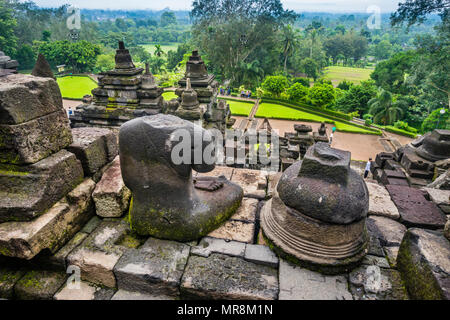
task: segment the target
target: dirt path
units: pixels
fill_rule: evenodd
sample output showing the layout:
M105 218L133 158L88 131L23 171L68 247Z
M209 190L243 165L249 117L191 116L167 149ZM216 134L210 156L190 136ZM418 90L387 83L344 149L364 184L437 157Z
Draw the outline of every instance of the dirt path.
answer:
M339 149L349 151L352 153L352 159L366 161L370 158L375 159L376 155L381 152L385 152L386 150L383 146L379 136L336 132L333 140L332 147ZM302 122L282 120L269 119L271 125L274 130L278 130L280 136L284 136L285 132L294 132L294 124L302 124L311 125L314 131L318 131L321 123ZM389 133L389 135L398 139L402 144L406 144L412 141L412 139L405 137ZM236 125L239 125L244 117L232 117L237 119ZM327 124L327 131L329 135L333 127L331 124ZM261 122L264 119L257 119Z

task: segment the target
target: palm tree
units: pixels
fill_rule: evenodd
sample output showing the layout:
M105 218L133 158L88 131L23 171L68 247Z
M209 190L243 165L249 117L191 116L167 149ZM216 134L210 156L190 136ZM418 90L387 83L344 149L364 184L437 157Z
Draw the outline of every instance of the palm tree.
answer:
M286 75L287 71L287 65L288 57L293 54L292 53L295 45L295 43L298 37L298 33L297 30L294 30L291 25L288 25L283 28L282 33L283 57L284 55L284 72Z
M164 52L161 47L162 46L158 44L156 45L155 46L155 50L154 54L159 57L164 54Z
M408 105L405 101L401 99L394 99L391 93L383 89L381 89L377 96L368 102L369 109L369 113L374 115L373 119L375 123L387 125L391 125L395 122L400 119L404 112L404 108Z

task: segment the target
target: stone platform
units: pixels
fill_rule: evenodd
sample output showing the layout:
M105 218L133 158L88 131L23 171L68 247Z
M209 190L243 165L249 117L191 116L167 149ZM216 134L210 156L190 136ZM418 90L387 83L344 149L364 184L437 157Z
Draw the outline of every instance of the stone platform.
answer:
M401 222L399 211L386 189L379 185L369 185L370 195L370 211L367 223L370 237L370 247L369 254L359 267L349 272L333 276L327 276L300 267L277 257L266 244L262 236L259 219L262 208L271 197L279 175L250 170L218 167L209 176L224 176L244 188L245 197L237 213L220 228L198 242L183 243L138 237L130 230L125 214L118 218L103 218L96 215L64 246L56 251L46 250L26 263L14 259L0 258L0 298L11 299L102 300L164 300L181 299L312 300L402 300L410 297L421 297L417 291L417 279L412 283L409 276L404 277L400 270L415 270L410 268L416 263L407 253L413 251L425 257L425 263L430 265L430 275L422 270L423 279L436 279L433 286L425 297L448 298L448 282L445 278L447 256L437 256L427 249L427 243L447 248L448 242L441 230L413 229L405 244L403 239L408 229ZM105 170L102 178L97 185L122 178L112 170ZM431 192L438 205L442 205L443 197ZM77 275L81 275L81 282L66 281ZM89 192L94 193L94 182L90 179ZM396 264L399 251L402 258L400 267Z

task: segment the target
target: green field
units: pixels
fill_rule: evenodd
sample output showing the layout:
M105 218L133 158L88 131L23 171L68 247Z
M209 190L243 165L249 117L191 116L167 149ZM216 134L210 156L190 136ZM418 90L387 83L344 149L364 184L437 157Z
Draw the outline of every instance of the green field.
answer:
M161 48L163 52L167 54L168 51L173 50L171 51L176 51L179 45L179 43L173 43L169 44L165 44L161 45ZM150 44L140 45L143 47L149 52L153 55L154 55L155 49L156 51L155 45L159 43L153 43L155 44Z
M373 69L369 69L355 68L347 67L334 66L325 68L325 74L324 78L332 81L336 87L341 81L346 80L358 84L363 81L370 79L370 75L373 71Z
M84 95L90 95L92 90L97 87L97 83L88 77L78 76L66 76L68 77L57 78L57 82L60 88L63 98L74 99L82 99Z
M331 119L302 111L280 105L276 104L268 103L261 103L255 117L261 118L282 119L298 121L315 122L319 122L334 123L338 131L343 132L353 133L370 134L374 134L374 132L349 124L342 122L336 121Z
M248 116L250 113L254 105L254 103L239 102L238 101L226 100L230 107L232 115L237 116Z
M175 93L176 92L171 91L167 91L168 92L164 92L162 95L165 100L171 100L175 98L179 98L178 97Z

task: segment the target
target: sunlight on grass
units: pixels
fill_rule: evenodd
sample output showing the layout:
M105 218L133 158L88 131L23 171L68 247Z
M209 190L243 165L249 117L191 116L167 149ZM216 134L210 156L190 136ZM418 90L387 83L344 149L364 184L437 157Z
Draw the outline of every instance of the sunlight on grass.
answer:
M97 83L88 77L74 76L66 76L68 77L57 78L57 82L60 88L63 98L76 99L82 99L86 95L90 95L92 90L97 87Z
M345 80L358 84L362 81L370 80L370 76L374 69L368 69L356 68L346 67L334 66L325 68L325 74L324 78L332 81L334 85L336 85Z

